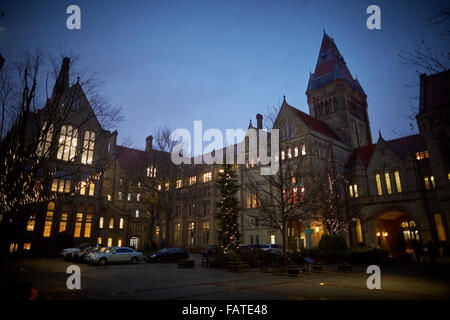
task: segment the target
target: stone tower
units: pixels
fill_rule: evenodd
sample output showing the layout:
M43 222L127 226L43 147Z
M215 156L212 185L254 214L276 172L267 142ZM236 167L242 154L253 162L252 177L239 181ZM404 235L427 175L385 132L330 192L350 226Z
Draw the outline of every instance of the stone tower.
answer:
M351 148L355 148L366 145L371 144L372 140L370 126L367 109L367 97L358 80L353 78L347 67L346 63L333 40L324 32L323 38L317 62L314 73L310 74L307 91L306 92L310 115L325 122L338 136L341 140Z

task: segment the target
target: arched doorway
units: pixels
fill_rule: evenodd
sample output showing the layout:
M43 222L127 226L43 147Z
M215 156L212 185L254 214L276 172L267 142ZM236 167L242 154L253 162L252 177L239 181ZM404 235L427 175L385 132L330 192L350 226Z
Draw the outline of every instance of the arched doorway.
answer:
M402 253L413 253L413 241L415 240L420 241L420 235L419 228L416 221L410 217L399 211L388 211L379 216L376 222L375 229L378 245L385 250L391 255Z

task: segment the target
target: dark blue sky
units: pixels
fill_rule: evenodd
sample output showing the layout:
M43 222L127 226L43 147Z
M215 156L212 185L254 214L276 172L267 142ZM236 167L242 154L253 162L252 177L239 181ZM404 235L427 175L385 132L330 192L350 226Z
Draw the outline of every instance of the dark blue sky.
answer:
M55 52L72 51L79 53L81 67L96 72L105 83L103 92L116 104L122 106L126 119L119 127L119 140L129 136L136 147L144 148L145 137L161 124L166 124L172 128L185 128L192 130L194 120L203 120L203 128L246 128L250 118L254 119L257 112L265 113L267 106L280 104L284 93L289 104L308 112L305 93L310 70L314 70L323 33L323 25L329 35L333 36L353 76L357 76L368 97L369 113L374 139L380 129L385 138L394 138L393 128L406 134L409 129L407 116L412 106L409 98L418 94L418 87L407 87L418 82L418 75L414 68L405 69L398 57L400 50L411 50L424 39L437 51L449 52L448 39L439 34L446 26L428 26L427 20L438 12L426 1L411 0L407 1L272 1L260 0L220 1L216 0L140 1L47 1L3 0L0 7L7 15L0 19L0 51L7 60L16 60L23 49L38 47ZM72 3L80 6L82 15L81 30L70 31L66 27L66 8ZM381 30L367 30L366 25L366 7L375 3L381 7Z

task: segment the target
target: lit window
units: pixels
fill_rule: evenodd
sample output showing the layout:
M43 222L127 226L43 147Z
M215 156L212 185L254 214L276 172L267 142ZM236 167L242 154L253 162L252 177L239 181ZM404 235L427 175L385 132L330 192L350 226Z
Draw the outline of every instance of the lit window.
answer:
M77 238L81 236L81 230L83 218L83 213L81 212L81 208L79 208L77 213L76 216L76 221L75 226L74 237Z
M89 196L94 196L95 189L95 185L94 183L90 183L89 188Z
M155 227L155 240L158 241L159 241L160 233L160 226L158 225L156 226Z
M110 247L112 246L112 238L110 237L108 237L107 246Z
M291 148L288 148L287 152L287 156L289 159L293 157L292 156Z
M212 176L211 172L206 172L208 173L204 173L203 176L203 182L206 182L211 181Z
M16 252L18 248L18 243L11 243L10 246L10 253Z
M118 194L117 198L118 200L122 200L122 192L119 191Z
M189 184L192 185L196 183L196 176L193 176L189 178Z
M394 173L396 184L397 192L400 193L402 192L401 182L400 178L399 173L400 172L396 171Z
M35 218L36 218L35 214L31 214L28 221L27 226L27 231L34 231L35 223Z
M28 243L24 243L23 246L23 250L29 250L27 251L31 250L31 243L27 242Z
M124 219L122 218L120 218L119 224L119 228L122 229L123 229L124 225Z
M55 206L54 202L49 202L48 206L47 207L47 212L45 221L43 237L50 237L53 218Z
M114 227L114 218L110 218L109 223L109 229L113 229Z
M136 218L139 218L140 212L139 210L136 210L135 213Z
M256 194L252 194L252 204L253 208L256 208L257 206L257 196Z
M102 229L103 229L104 225L104 217L100 217L99 222L99 228Z
M350 184L349 189L350 196L352 199L354 195L353 194L353 186L351 185Z
M85 132L84 140L82 157L81 162L84 164L92 164L93 160L94 149L95 143L95 132L87 130Z
M378 194L380 197L383 193L382 194L382 189L380 175L378 174L376 174L376 181Z
M71 180L67 179L53 179L52 184L51 191L53 192L64 193L68 193L70 192L71 184Z
M102 244L102 238L100 237L98 237L97 242L98 244Z
M181 188L182 184L182 180L177 180L176 183L176 188L178 188L176 189Z
M48 128L47 127L47 122L44 122L41 132L42 136L38 139L40 140L37 151L38 156L40 157L45 156L43 157L48 157L49 155L48 151L50 148L52 142L53 130L53 125Z
M429 178L427 177L425 177L424 180L426 190L429 190L430 189L430 185Z
M437 234L438 236L438 240L443 242L447 241L446 238L446 236L441 214L436 213L434 216L436 227Z
M127 196L127 200L130 201L131 201L132 195L131 197L131 193L128 193Z
M306 148L304 144L302 146L302 156L305 155L306 155Z
M59 141L59 146L57 154L57 159L67 161L73 161L75 157L76 153L78 133L78 129L68 126L62 125Z
M358 191L357 184L355 184L353 185L354 197L357 198L358 196Z
M62 208L62 211L60 219L59 228L59 232L62 232L66 230L68 217L69 206L66 204L64 204Z
M117 246L120 247L122 246L122 238L120 237L119 236Z
M295 147L294 150L294 157L298 157L299 153L298 147Z
M432 175L430 178L432 185L433 189L437 188L436 187L435 180L434 182L434 178Z
M251 195L249 194L247 194L247 208L251 208Z
M147 167L147 175L148 177L152 177L155 178L156 176L156 166L155 168L152 164L150 167Z
M358 243L362 243L363 241L362 234L362 230L361 223L359 218L356 218L356 225L357 241Z
M390 177L389 172L385 172L385 180L387 189L387 193L390 194L392 194L392 190L390 181Z
M91 233L92 219L92 214L90 213L89 212L86 216L84 232L84 236L85 238L89 238ZM93 209L93 207L89 207L88 210L88 212L93 211Z
M270 244L276 244L276 239L274 234L270 235Z
M110 201L112 200L111 194L110 196L108 193L107 198L107 200Z
M281 150L281 160L284 160L285 158L285 154L284 150Z
M141 194L139 193L137 193L136 197L136 201L138 201L138 203L141 199Z

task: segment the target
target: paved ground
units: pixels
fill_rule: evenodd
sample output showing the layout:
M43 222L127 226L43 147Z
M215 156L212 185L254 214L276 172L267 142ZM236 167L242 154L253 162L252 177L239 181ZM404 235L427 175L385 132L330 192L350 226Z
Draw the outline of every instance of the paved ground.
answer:
M141 263L134 265L109 265L102 267L79 264L81 271L81 290L68 290L66 286L67 277L66 268L73 263L57 259L26 259L10 262L5 268L3 281L29 281L46 299L255 299L430 299L450 299L450 261L441 261L435 265L425 263L421 265L407 264L381 268L381 290L369 290L366 286L367 275L363 267L354 267L351 273L336 273L334 266L329 266L327 272L322 274L305 274L298 278L294 278L275 272L262 273L255 269L237 273L219 269L204 269L200 267L199 257L194 255L197 266L193 269L178 269L177 265L168 263L153 264Z

